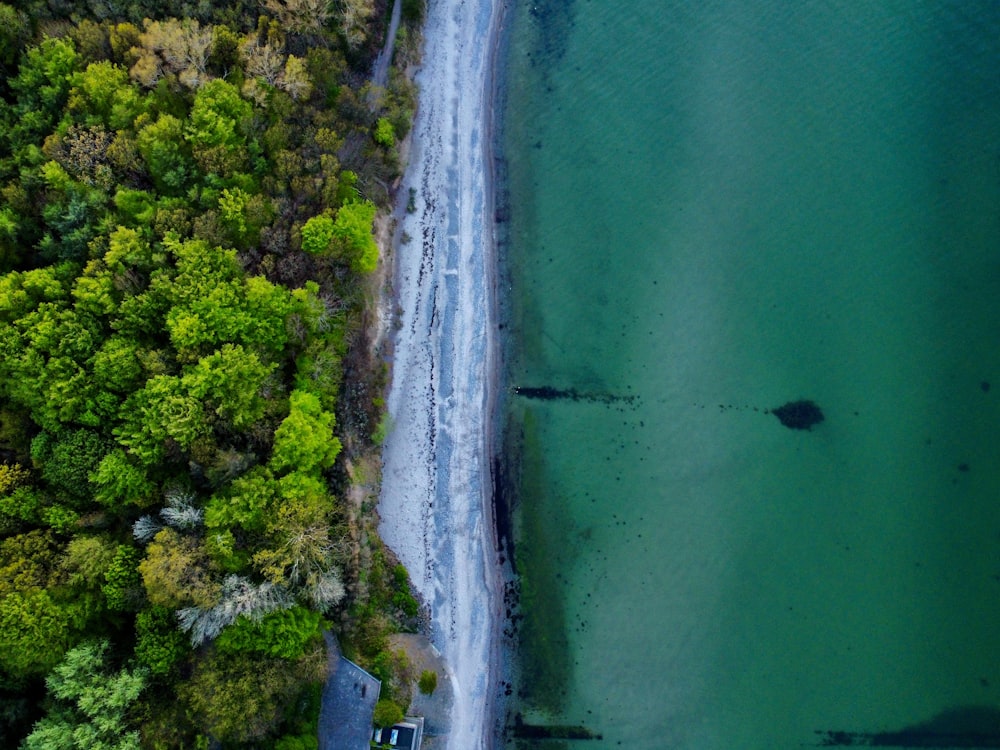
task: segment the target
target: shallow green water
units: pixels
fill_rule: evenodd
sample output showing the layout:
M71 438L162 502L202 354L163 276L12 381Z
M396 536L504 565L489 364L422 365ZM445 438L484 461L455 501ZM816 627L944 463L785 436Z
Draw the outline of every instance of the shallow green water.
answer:
M790 748L818 742L816 731L896 731L957 707L1000 706L1000 4L981 2L573 1L519 2L512 16L505 131L511 205L507 251L511 385L565 388L634 401L510 399L511 448L520 454L518 562L525 586L519 709L528 721L586 726L604 737L580 747ZM763 411L799 397L817 401L827 418L810 432L791 431Z

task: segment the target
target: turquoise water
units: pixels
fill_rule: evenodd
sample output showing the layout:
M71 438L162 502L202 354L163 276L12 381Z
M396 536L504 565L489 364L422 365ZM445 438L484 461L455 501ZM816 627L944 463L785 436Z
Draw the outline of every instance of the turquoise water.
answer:
M577 390L583 399L508 398L508 453L518 459L517 559L523 587L517 709L528 723L582 726L602 736L581 747L792 748L819 743L828 731L893 732L972 706L1000 731L1000 571L1000 3L949 2L579 0L518 2L510 17L504 136L511 204L506 249L509 385ZM799 398L814 399L827 418L809 432L788 430L765 410ZM520 747L561 745L520 740Z

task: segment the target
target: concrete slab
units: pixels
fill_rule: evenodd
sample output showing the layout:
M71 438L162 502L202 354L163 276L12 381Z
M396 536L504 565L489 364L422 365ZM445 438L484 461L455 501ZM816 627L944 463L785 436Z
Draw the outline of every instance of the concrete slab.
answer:
M395 634L390 637L390 647L394 650L400 649L406 652L414 678L411 688L411 703L409 707L409 714L423 717L424 721L421 727L423 742L423 750L433 750L445 747L451 727L451 713L453 702L453 684L442 656L426 636L413 634ZM434 693L428 696L420 693L417 683L420 673L425 670L435 671L439 680Z

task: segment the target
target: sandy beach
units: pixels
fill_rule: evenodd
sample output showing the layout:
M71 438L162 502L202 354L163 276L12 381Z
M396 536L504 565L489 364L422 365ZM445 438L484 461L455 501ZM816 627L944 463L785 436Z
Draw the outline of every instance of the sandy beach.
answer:
M392 380L387 405L393 425L383 448L383 480L379 507L381 536L409 570L414 584L431 610L433 641L446 661L454 694L450 729L441 744L453 750L492 747L497 733L495 711L499 666L497 645L502 601L491 502L491 416L496 381L495 266L491 173L492 69L501 11L500 0L431 0L428 7L422 68L416 77L420 90L408 167L400 190L394 250L393 288L398 317L393 338Z

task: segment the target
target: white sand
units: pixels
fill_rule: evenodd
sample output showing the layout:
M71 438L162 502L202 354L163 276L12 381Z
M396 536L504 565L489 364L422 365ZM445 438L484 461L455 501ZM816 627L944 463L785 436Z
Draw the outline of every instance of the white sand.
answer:
M501 0L430 0L425 28L423 66L417 77L420 93L408 168L401 187L394 284L402 319L396 332L388 408L394 425L384 445L380 534L410 571L414 584L432 610L433 640L448 664L455 693L447 747L456 750L492 747L496 733L494 712L499 668L496 659L501 597L491 502L489 418L495 381L494 249L490 161L492 68ZM416 212L405 212L410 187L416 190Z

